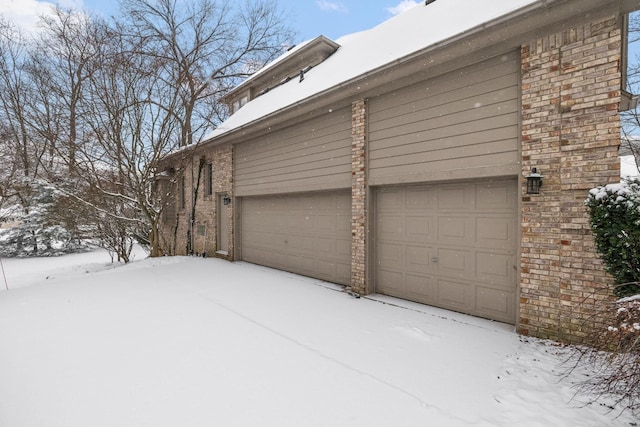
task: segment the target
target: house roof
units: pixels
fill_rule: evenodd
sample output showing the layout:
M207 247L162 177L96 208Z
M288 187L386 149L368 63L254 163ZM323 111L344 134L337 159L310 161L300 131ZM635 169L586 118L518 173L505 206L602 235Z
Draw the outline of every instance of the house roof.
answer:
M386 67L403 62L419 53L427 52L484 31L514 17L526 20L529 12L538 11L543 20L552 21L566 18L550 9L552 4L564 4L567 15L586 14L586 11L604 7L600 1L521 0L498 1L492 0L438 0L427 5L423 3L368 30L343 36L334 42L340 46L335 53L306 73L304 80L293 79L254 99L241 108L206 136L204 142L213 142L224 136L233 134L277 113L294 109L309 100L344 86L347 82L360 81L366 83L366 79ZM278 63L296 52L288 52L273 62ZM532 28L521 28L522 34L536 29ZM424 54L425 61L435 61ZM605 0L604 3L613 4L613 0ZM501 37L499 32L489 37ZM269 63L265 68L269 69L274 65ZM424 68L432 65L425 63ZM259 71L258 76L265 72Z

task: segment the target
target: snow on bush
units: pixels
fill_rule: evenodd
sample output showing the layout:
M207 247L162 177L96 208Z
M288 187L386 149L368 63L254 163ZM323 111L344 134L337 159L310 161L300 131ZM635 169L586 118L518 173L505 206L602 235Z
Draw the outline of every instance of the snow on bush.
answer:
M615 404L632 411L640 410L640 395L636 392L640 387L640 191L640 182L636 180L624 180L619 183L598 187L591 190L585 203L589 211L590 223L597 250L605 264L606 269L613 277L616 283L614 294L621 298L611 304L604 302L597 307L595 318L606 322L603 330L590 336L589 343L592 347L580 350L579 361L588 363L592 368L592 373L585 381L581 388L597 396L608 395L617 396Z
M605 264L607 272L613 276L616 284L614 291L616 296L623 297L640 293L640 228L640 182L636 180L626 180L619 183L598 187L591 190L585 203L589 211L591 229L593 233L597 250Z

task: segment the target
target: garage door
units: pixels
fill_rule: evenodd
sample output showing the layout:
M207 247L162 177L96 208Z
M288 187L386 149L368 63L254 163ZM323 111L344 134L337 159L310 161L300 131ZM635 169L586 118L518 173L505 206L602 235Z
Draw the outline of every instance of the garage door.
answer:
M483 182L380 188L376 191L376 257L375 280L377 292L508 323L515 323L516 291L516 179Z
M241 200L241 258L246 261L346 285L350 283L351 255L351 233L350 229L351 213L350 193L345 191L336 192L310 193L299 195L290 195L246 197Z

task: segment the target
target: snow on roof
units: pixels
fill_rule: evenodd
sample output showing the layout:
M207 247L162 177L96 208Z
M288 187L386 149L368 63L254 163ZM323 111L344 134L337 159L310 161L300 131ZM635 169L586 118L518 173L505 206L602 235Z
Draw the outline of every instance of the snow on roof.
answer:
M341 37L336 42L342 46L333 55L306 74L303 82L294 79L251 101L237 111L216 129L206 136L205 141L217 137L312 96L418 51L445 40L534 3L540 0L511 0L507 1L485 0L440 0L433 3L414 7L386 21L371 29ZM288 52L283 55L289 55L294 52Z

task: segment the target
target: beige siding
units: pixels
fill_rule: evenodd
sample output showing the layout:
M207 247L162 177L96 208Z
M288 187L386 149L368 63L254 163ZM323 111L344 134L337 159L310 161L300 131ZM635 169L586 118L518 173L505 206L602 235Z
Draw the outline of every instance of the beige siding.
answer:
M345 191L329 192L253 197L242 198L241 231L241 253L242 260L342 284L349 284L351 259L351 230L350 226L351 212L350 194Z
M513 175L518 172L518 66L516 52L459 70L370 100L369 131L370 145L369 160L370 185L377 185L407 182L421 182L442 179L462 179L480 176Z
M240 196L349 188L351 184L351 116L350 109L341 109L285 129L265 134L257 139L236 145L236 178L235 195Z

